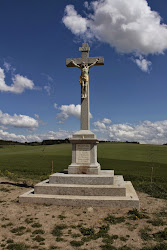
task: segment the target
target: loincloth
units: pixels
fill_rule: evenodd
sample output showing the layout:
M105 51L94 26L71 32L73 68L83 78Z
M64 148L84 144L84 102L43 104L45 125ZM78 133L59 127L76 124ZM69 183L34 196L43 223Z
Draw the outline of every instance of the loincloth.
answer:
M80 76L80 80L79 81L81 85L82 83L82 81L87 82L89 82L89 76Z

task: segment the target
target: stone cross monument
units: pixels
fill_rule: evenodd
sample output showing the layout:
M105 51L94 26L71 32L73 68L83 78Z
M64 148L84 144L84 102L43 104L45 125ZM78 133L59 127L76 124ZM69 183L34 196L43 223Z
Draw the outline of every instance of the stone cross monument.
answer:
M74 58L66 60L66 67L78 67L81 71L81 75L79 81L81 85L81 124L80 131L76 132L73 136L71 140L72 144L72 164L68 168L68 173L75 174L98 174L100 170L100 166L97 160L97 145L98 141L95 135L90 130L89 104L89 69L94 66L99 65L104 65L104 57L89 57L89 53L90 49L88 43L83 43L79 50L82 53L81 58Z
M100 164L97 161L97 145L98 141L94 133L91 132L89 128L89 69L95 65L104 65L104 57L89 57L89 51L90 49L87 43L83 43L81 48L79 49L82 53L81 58L66 59L66 67L78 67L81 71L80 81L81 87L81 126L80 130L73 134L71 141L72 145L72 162L68 167L68 174L66 169L62 172L55 173L49 176L49 180L46 180L39 183L32 189L19 197L19 202L50 204L68 206L97 206L115 208L135 208L139 209L139 199L130 181L124 181L123 176L121 175L114 175L114 170L101 170Z

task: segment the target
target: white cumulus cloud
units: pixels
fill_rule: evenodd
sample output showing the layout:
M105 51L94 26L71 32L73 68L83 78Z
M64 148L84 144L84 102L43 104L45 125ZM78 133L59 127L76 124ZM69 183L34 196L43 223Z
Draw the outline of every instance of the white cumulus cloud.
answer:
M106 126L103 122L97 121L98 122L94 122L93 124L95 127L101 131L106 130Z
M77 14L76 10L75 10L73 5L67 5L65 9L65 16L63 18L63 22L66 26L66 27L72 31L72 33L76 34L76 35L85 33L87 30L87 20L79 15L80 14Z
M25 142L26 141L26 137L23 135L17 135L13 133L5 132L7 131L0 130L0 140L10 140L14 141Z
M111 124L113 125L103 126L106 125L102 122L98 121L94 123L95 128L95 132L101 132L107 136L104 138L108 138L108 140L115 141L137 141L141 143L154 144L162 144L167 143L167 120L163 120L165 121L158 121L154 122L148 121L141 122L135 125L133 124L126 124L128 123L122 124Z
M60 139L70 138L72 136L72 132L64 130L59 130L55 132L56 131L49 131L45 133L41 134L36 134L22 135L18 135L14 133L10 133L2 130L0 128L0 140L9 140L23 142L31 142L35 141L42 142L40 141L51 139L49 140Z
M112 121L110 119L106 118L105 118L101 121L97 121L93 123L93 124L95 128L94 130L95 132L99 130L99 131L103 133L107 131L105 130L109 127L107 125L111 124Z
M57 104L54 104L55 109L61 110L59 111L61 112L57 114L56 118L58 119L59 123L64 123L69 117L73 116L79 119L80 119L81 110L81 106L80 104L76 105L72 104L68 105L62 105L59 107L58 108ZM90 118L92 118L92 116L90 113Z
M56 131L50 131L43 134L41 134L35 135L36 137L36 141L48 140L48 139L52 140L57 139L61 139L70 138L72 136L72 132L65 130L63 130L59 129L59 130L55 132ZM34 139L35 139L34 135L31 135L32 136L28 136L26 137L27 141L31 142L33 138Z
M5 92L10 92L14 93L19 94L23 92L24 92L25 89L30 89L31 91L34 87L34 84L32 80L31 80L26 77L22 76L18 74L14 75L12 79L13 85L12 83L9 87L5 82L5 76L4 71L1 67L0 70L0 91Z
M167 47L167 25L163 23L161 18L157 11L152 11L146 0L98 0L96 1L92 1L89 5L88 2L84 4L87 10L87 15L83 17L77 13L73 5L67 5L65 9L65 14L63 18L63 22L68 29L70 29L73 34L80 36L85 39L94 38L102 42L108 43L110 46L115 48L119 53L132 53L140 55L157 54L163 54ZM137 65L144 71L147 71L150 62L143 58L141 61L139 57L139 61L136 61Z
M110 119L106 118L104 118L102 122L105 124L110 124L112 121Z
M38 121L31 117L24 115L19 115L15 114L12 116L7 113L3 113L0 109L0 124L7 126L7 125L16 127L21 128L27 128L32 129L37 128L39 124L38 125Z
M140 57L134 60L133 58L133 60L138 66L141 70L145 72L149 72L150 70L151 65L152 65L151 61L146 60L146 59L141 56L138 56Z

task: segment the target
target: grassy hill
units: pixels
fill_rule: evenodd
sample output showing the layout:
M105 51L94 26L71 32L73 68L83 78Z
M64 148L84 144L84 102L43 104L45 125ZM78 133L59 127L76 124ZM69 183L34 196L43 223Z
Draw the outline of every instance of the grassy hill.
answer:
M98 161L101 165L102 169L114 169L116 174L122 174L125 180L131 180L137 190L140 190L148 193L155 197L167 198L167 146L153 145L144 145L129 143L100 143L98 146ZM61 144L57 145L28 146L20 145L0 146L0 169L3 174L6 170L14 174L21 179L28 179L39 180L47 177L51 173L52 161L53 159L54 167L54 172L60 171L68 167L71 162L71 144ZM153 167L153 182L151 185L151 173Z

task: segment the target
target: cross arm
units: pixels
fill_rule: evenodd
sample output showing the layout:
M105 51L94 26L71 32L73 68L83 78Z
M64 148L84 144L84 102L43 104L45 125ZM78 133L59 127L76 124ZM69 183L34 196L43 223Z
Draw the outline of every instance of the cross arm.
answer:
M84 62L89 66L94 63L97 59L99 59L97 63L96 62L95 66L98 65L104 65L104 57L89 57L84 59L82 58L70 58L66 59L66 66L69 67L77 67L70 61L74 61L76 64L81 65L83 61Z
M97 59L99 59L95 65L95 66L98 65L104 65L104 57L89 57L88 60L88 65L90 65L94 63Z
M70 61L75 61L73 62L79 65L81 65L82 61L83 61L82 58L70 58L66 59L66 66L69 67L77 67Z

